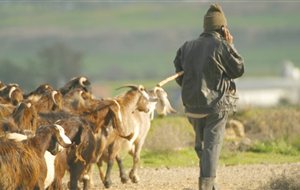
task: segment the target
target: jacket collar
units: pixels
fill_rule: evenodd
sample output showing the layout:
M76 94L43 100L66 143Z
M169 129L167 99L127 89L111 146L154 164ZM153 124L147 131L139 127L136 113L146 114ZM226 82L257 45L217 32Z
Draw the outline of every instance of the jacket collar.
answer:
M218 39L221 39L221 36L218 32L214 31L205 31L201 34L200 35L199 37L210 36L212 36Z

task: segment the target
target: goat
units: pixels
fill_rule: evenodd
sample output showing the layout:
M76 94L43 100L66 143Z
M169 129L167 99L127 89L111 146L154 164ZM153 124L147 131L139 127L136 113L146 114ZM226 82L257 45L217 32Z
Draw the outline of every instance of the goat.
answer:
M59 91L54 90L53 87L48 84L42 84L36 89L28 94L24 96L26 100L26 102L30 102L30 103L34 104L34 105L38 112L46 112L60 110L62 109L63 96L62 95Z
M31 101L29 102L33 103L38 112L45 112L61 110L63 109L62 104L63 106L63 99L62 95L59 91L53 90L54 91L44 93L44 94L40 96L40 99L39 99L34 102L35 101Z
M144 122L143 119L151 119L146 117L142 117L143 114L148 115L150 110L150 103L149 105L150 98L144 87L142 85L136 86L132 85L124 86L132 89L126 92L126 93L115 98L118 103L120 104L123 121L124 130L128 133L133 133L132 138L128 141L123 142L128 142L131 144L135 144L135 151L132 151L132 155L134 156L134 166L131 173L132 180L136 181L137 177L134 175L139 161L140 155L140 151L145 139L144 136L146 135L139 135L148 132L150 125L147 130L144 126L136 125ZM99 170L100 176L103 181L105 186L108 187L111 185L110 173L113 165L114 159L117 158L120 170L120 174L122 182L127 182L128 178L123 168L121 160L118 156L121 144L120 141L124 140L120 138L113 133L109 133L106 138L114 140L106 140L108 141L106 146L107 148L106 152L108 152L108 162L106 174L104 180L103 177L104 175L101 168L103 159L99 159L97 165Z
M59 90L62 94L63 96L73 89L78 89L78 88L83 90L87 92L91 92L91 83L86 77L82 77L82 76L80 77L75 77L73 78L68 82L61 88Z
M62 127L58 125L49 125L47 126L42 126L36 130L35 136L27 139L20 142L13 140L1 137L0 140L1 144L0 149L0 153L1 157L0 162L0 189L44 189L44 181L47 174L47 170L45 161L44 156L47 149L52 154L57 154L59 148L56 143L58 143L64 147L68 147L71 143L70 139L65 135Z
M64 127L66 133L69 137L73 143L73 144L70 148L65 150L57 155L55 162L55 173L56 175L54 180L49 189L53 189L58 190L62 189L62 181L65 171L69 171L70 175L70 189L77 189L77 184L79 179L82 178L84 173L86 169L92 162L95 156L96 143L94 135L89 124L82 120L77 117L71 117L71 118L59 120L56 123Z
M116 159L119 167L121 180L124 184L129 180L125 172L119 153L121 147L127 144L127 147L129 147L130 153L133 157L133 166L129 174L129 176L132 182L136 183L140 180L137 174L137 170L140 158L140 153L145 140L151 125L151 119L153 119L154 111L155 109L159 115L165 115L169 113L174 113L175 111L172 107L167 97L167 93L160 87L156 87L148 92L150 100L150 111L146 113L140 110L133 111L127 106L123 103L122 99L126 97L118 97L117 100L120 104L123 109L121 113L125 117L133 121L124 121L124 127L129 130L133 130L134 135L130 142L119 138L116 138L113 143L109 146L102 157L97 164L100 172L100 176L104 184L107 188L111 186L110 172L114 159ZM107 170L105 176L104 175L101 169L104 160L108 162ZM133 89L137 90L141 87L135 86L128 86Z
M89 168L91 163L95 163L96 162L91 160L98 160L96 159L102 155L103 149L102 143L99 138L100 134L106 130L103 130L108 124L112 122L114 127L118 132L117 134L123 135L122 126L122 122L119 116L119 108L115 101L111 100L106 100L104 101L100 101L93 111L83 113L80 120L87 124L87 125L92 132L92 136L90 130L86 139L80 139L80 143L84 146L78 146L72 147L63 155L58 155L63 163L67 163L68 167L69 168L65 168L58 163L57 167L60 171L60 176L58 176L55 182L52 187L54 189L59 189L61 185L61 179L64 174L64 170L68 169L70 172L70 189L77 189L77 181L83 177L84 172L86 168ZM66 129L67 133L72 140L72 135L69 135L66 127L75 125L65 124L62 122L68 122L62 118L61 119L61 114L59 118L52 119L52 121L60 119L59 123ZM49 118L49 114L55 114L53 113L40 113L39 116L45 119ZM89 184L87 178L83 178L84 180L84 187L87 188ZM96 138L96 147L92 146L95 144L93 138ZM66 116L69 118L71 116ZM64 160L68 160L67 162Z
M14 121L19 128L24 130L28 130L35 131L38 125L38 113L35 107L30 103L21 102L17 107L16 107L11 116Z
M81 114L84 112L90 112L90 111L94 110L101 101L99 99L95 99L93 95L89 92L84 91L80 89L74 89L65 94L63 100L64 110L76 114Z
M83 123L81 119L76 116L64 112L60 112L38 113L35 107L30 103L23 103L18 106L12 115L12 118L14 121L21 129L35 131L38 125L45 124L51 124L55 122L61 118L60 124L64 127L62 128L67 128L66 133L72 140L77 139L75 145L69 148L73 150L67 152L71 154L76 153L76 157L73 159L73 163L77 161L77 157L80 157L85 162L89 163L94 153L93 152L95 148L95 142L93 134L91 127L86 127ZM59 180L63 178L64 170L61 176L57 177L58 181L57 184L58 184L56 189L59 189L61 183ZM73 167L68 167L72 169L70 169L72 180L73 181L74 175L77 175L78 172L72 172ZM48 182L52 184L53 178L49 178ZM52 160L54 166L54 156L48 160ZM75 179L78 180L79 176ZM91 151L89 153L85 151ZM60 158L59 154L57 157ZM89 134L85 136L84 134ZM72 161L72 157L71 159L70 163ZM83 150L82 152L79 150Z
M109 100L111 99L103 100L94 100L91 96L86 94L86 92L78 91L72 91L76 94L75 98L68 101L70 109L74 109L73 112L78 113L83 112L82 116L88 121L92 121L93 123L103 123L100 125L108 125L109 123L104 119L99 119L101 117L96 115L100 112L96 110L98 110L107 104L114 104L116 111L121 109L120 103L116 100ZM98 131L94 131L95 134L97 134L98 139L97 141L99 146L96 152L97 156L97 162L102 154L105 148L117 137L124 139L131 139L132 135L131 131L123 131L113 130L113 128L105 128L105 130ZM133 112L138 110L143 111L149 111L148 104L148 96L145 92L143 87L141 86L138 93L133 91L127 93L126 97L122 103L125 106L129 106L131 110L130 114ZM116 114L120 115L119 116L119 122L123 125L124 116L128 115L122 115L121 112ZM93 121L95 118L99 118L98 119L99 121ZM66 98L69 95L65 95Z
M0 93L0 97L1 97L8 103L12 103L10 104L16 105L23 100L23 90L16 84L9 84L1 88Z
M21 131L18 126L17 126L12 118L7 118L0 120L0 136L4 136L8 133L14 133L14 132L18 133L22 133L22 129Z
M0 136L4 131L4 136L9 139L13 139L17 141L21 141L33 136L34 135L31 131L19 129L18 127L10 117L9 119L3 120L0 124ZM45 160L46 162L47 170L47 174L44 185L45 185L45 188L49 186L53 181L55 176L55 167L54 163L55 159L55 155L53 155L48 151L46 151L44 155Z
M29 93L24 95L24 99L35 100L33 101L40 99L40 96L46 93L50 93L54 90L52 86L50 84L44 83L46 84L42 84L38 86L35 90Z
M6 103L4 104L0 103L0 119L6 118L7 117L12 114L12 113L15 108L15 106L9 103L8 104ZM1 99L0 97L0 102L2 102Z
M55 171L56 175L55 180L53 185L50 185L56 187L52 189L61 189L62 184L61 180L67 168L70 172L71 183L77 183L80 176L84 171L86 166L83 163L89 164L94 155L95 145L95 139L92 131L90 127L85 123L77 116L72 115L65 112L55 112L37 113L35 107L29 103L21 103L13 114L14 121L18 124L21 129L29 129L33 131L37 128L38 125L46 125L54 123L60 124L66 130L66 134L70 137L72 141L75 141L75 144L68 149L58 155L55 162ZM69 163L63 166L61 163ZM54 158L50 159L54 162ZM51 183L53 180L49 179ZM58 123L57 120L61 120ZM69 161L65 161L66 158ZM80 168L76 170L76 168Z

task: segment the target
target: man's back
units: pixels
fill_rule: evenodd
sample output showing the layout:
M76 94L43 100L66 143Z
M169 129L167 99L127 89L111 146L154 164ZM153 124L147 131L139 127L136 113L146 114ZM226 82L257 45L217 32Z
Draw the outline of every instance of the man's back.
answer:
M182 99L187 112L204 114L216 112L225 109L224 105L221 101L225 94L230 89L230 79L243 74L243 60L238 54L235 56L230 55L231 48L220 35L218 32L203 32L198 39L186 42L177 52L177 56L174 62L177 72L183 70L185 75L177 81L182 86Z

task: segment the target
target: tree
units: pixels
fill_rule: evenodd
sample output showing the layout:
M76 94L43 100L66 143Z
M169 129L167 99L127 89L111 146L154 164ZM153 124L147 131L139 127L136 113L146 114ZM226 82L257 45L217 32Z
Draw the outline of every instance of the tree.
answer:
M41 60L40 64L42 65L42 71L44 79L50 83L57 87L61 86L63 84L71 78L79 75L81 71L82 53L71 48L62 43L56 43L53 45L45 48L38 52L39 59Z

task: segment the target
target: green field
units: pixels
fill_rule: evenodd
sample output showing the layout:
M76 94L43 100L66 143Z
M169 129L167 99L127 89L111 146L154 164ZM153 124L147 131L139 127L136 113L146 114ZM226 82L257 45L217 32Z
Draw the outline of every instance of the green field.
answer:
M199 162L196 154L193 149L186 149L186 150L167 152L155 152L143 151L141 157L142 162L142 166L147 167L183 167L198 166ZM254 164L276 164L291 163L300 162L299 153L296 155L284 155L276 153L264 153L244 152L240 152L233 155L227 156L222 153L219 164L228 166L229 165ZM128 167L132 165L132 159L130 156L126 156L125 162Z
M38 58L38 52L56 43L61 43L73 49L82 53L81 73L88 76L96 81L119 80L157 80L174 72L172 62L178 47L186 41L197 37L202 32L202 18L208 6L208 3L157 3L82 3L78 2L68 3L62 1L54 3L1 3L0 10L0 38L1 42L0 49L0 60L10 60L13 64L27 68L31 67L34 61L43 64ZM235 44L245 59L247 76L272 76L281 74L282 62L285 60L290 60L300 67L300 40L299 36L300 30L300 25L298 24L300 3L295 2L281 3L270 2L258 3L245 2L247 3L224 3L223 6L232 32L235 38Z
M259 164L275 164L300 162L300 142L299 138L300 124L300 109L296 107L275 107L271 108L252 109L241 111L237 115L229 117L243 122L247 138L251 139L251 143L246 146L242 144L237 146L239 141L225 140L223 144L220 160L221 165ZM173 167L198 166L198 159L194 149L194 133L192 128L185 117L176 115L178 116L170 116L163 118L157 118L152 121L151 128L147 137L141 157L142 162L142 166L149 167ZM127 167L131 165L132 158L123 151Z

